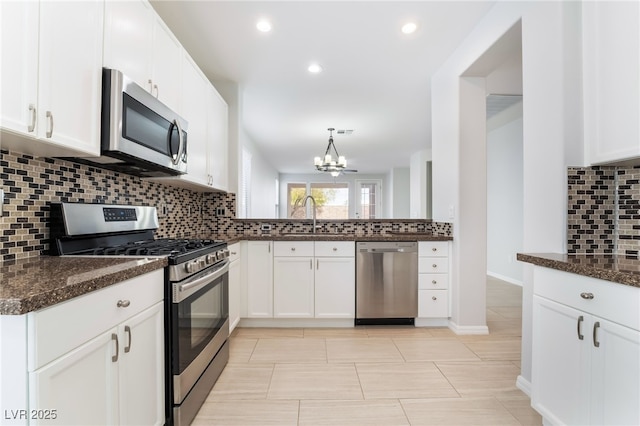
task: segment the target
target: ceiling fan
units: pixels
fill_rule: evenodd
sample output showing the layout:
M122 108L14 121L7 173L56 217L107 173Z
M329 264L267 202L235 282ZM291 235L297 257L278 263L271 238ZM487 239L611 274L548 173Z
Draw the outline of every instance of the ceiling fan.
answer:
M345 172L358 172L354 169L347 169L347 162L345 157L339 155L335 146L332 133L336 128L328 128L330 135L328 145L325 152L324 157L314 157L314 164L317 170L323 172L329 172L334 178ZM331 148L335 154L336 158L335 160L331 153Z

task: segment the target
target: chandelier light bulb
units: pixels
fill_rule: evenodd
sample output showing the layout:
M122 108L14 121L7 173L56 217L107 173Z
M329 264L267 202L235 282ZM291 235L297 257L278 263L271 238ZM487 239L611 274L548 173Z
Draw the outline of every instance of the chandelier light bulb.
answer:
M330 176L337 177L341 174L340 173L339 171L332 171L330 174L332 175Z
M320 166L322 165L322 161L320 157L316 156L315 158L314 156L314 165L316 166Z
M326 164L330 164L332 162L332 158L330 154L326 154L328 155L325 155L324 159L324 163Z
M346 167L346 158L343 156L339 156L338 161L338 165L343 166L341 167Z

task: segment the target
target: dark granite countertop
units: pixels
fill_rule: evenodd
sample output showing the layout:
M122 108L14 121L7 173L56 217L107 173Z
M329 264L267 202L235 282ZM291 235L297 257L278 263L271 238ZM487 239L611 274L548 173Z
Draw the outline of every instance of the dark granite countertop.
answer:
M73 257L40 256L12 261L6 261L0 265L0 315L18 315L45 308L53 305L163 267L167 265L167 258Z
M353 241L357 242L362 241L451 241L454 237L424 233L391 233L362 235L350 234L307 233L269 234L265 234L258 235L216 235L212 239L225 240L229 245L242 240L265 241Z
M535 265L577 274L609 281L621 284L640 288L640 260L633 258L626 258L622 256L606 255L577 255L553 253L535 253L529 254L517 253L517 260Z

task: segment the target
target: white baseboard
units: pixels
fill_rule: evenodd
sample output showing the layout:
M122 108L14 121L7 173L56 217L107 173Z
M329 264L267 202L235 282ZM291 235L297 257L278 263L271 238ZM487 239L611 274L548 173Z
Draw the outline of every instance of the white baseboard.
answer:
M449 327L455 334L460 335L484 335L489 334L489 330L487 326L461 326L457 324L452 321L449 321Z
M516 387L518 388L530 398L531 398L531 382L526 379L521 375L518 375L516 383Z
M271 318L242 318L237 327L249 327L262 328L266 327L273 328L315 328L328 327L343 328L354 327L354 319L311 319Z
M448 327L450 321L446 318L416 318L414 323L416 327Z
M488 271L487 272L487 276L488 276L507 282L511 284L517 285L521 287L523 286L523 281L514 279L514 278Z

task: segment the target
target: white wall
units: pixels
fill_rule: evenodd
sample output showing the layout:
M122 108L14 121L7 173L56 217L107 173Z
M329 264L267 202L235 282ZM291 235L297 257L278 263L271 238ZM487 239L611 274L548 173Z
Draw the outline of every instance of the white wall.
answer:
M573 117L582 115L575 98L580 99L579 87L580 71L575 52L581 50L574 33L579 31L580 3L574 2L498 2L432 78L432 138L434 187L433 191L434 221L449 221L449 212L453 210L454 248L452 291L454 309L451 321L454 329L469 330L485 325L484 295L479 299L476 287L486 272L486 263L475 261L473 223L478 222L476 209L473 205L473 169L467 169L469 155L477 154L472 148L469 130L478 131L479 125L467 116L461 95L476 101L473 84L460 78L510 27L522 20L523 99L523 250L530 252L564 252L566 245L566 140L573 142L582 136L579 120ZM520 386L525 388L531 377L531 338L532 268L525 266L523 284L523 315L522 350Z
M388 175L388 184L386 190L384 191L385 195L384 199L385 205L385 217L390 218L410 218L410 168L392 168Z
M410 156L410 218L415 219L422 219L427 218L427 197L426 195L428 191L427 187L429 184L427 181L427 162L432 160L432 155L431 150L427 149L416 152Z
M522 252L523 215L522 126L522 102L519 102L488 120L487 149L487 274L515 284L522 285L522 264L516 261L516 253Z
M247 149L251 154L251 181L250 185L249 218L276 218L276 179L278 179L278 172L264 157L247 134L241 128L239 133L241 146Z

